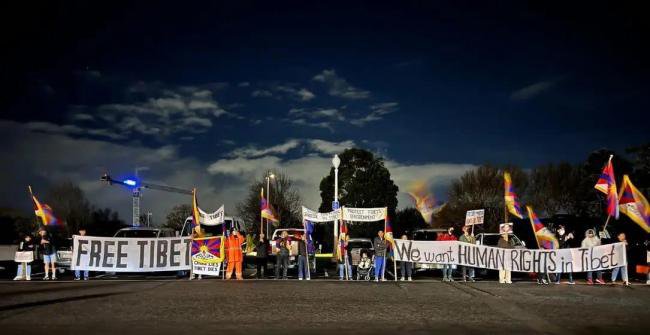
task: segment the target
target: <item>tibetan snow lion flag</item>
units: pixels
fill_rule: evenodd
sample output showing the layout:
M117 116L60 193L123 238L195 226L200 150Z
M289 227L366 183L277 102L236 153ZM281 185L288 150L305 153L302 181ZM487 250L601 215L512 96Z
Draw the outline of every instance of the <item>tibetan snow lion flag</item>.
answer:
M223 245L224 245L222 236L212 236L214 237L199 238L193 239L192 242L191 252L193 261L202 264L212 265L223 262L224 258Z
M544 225L533 211L532 207L528 206L527 205L527 209L533 230L539 246L545 249L559 249L559 243L554 234L547 228Z
M40 218L44 226L50 226L48 225L54 226L59 225L59 220L55 217L51 208L49 205L42 203L34 196L31 186L28 186L30 194L32 198L34 206L34 211L36 216Z
M594 188L603 193L607 196L607 211L608 215L617 219L618 219L619 215L619 210L618 195L612 161L613 155L610 155L608 162L605 166L597 183Z
M619 198L619 210L626 215L648 233L650 233L650 206L647 199L643 195L632 183L628 176L629 175L624 175Z
M514 191L510 174L508 172L504 172L504 181L505 193L504 197L506 206L509 212L513 215L521 219L523 218L520 204L518 201L516 193Z

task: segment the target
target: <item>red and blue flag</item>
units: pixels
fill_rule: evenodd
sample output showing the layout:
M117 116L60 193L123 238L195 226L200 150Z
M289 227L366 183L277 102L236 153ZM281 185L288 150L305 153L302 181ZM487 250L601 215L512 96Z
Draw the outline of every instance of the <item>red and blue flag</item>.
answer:
M617 219L618 219L619 215L619 206L618 195L612 161L613 155L610 155L608 162L605 166L596 185L593 187L603 193L607 196L607 211L608 215Z

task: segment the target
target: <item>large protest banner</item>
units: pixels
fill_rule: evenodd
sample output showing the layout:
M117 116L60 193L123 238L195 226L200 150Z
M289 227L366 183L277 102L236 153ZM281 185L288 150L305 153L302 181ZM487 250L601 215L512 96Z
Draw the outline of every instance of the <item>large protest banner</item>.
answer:
M383 207L379 208L353 208L343 207L343 220L347 221L370 222L384 220L386 215L387 208Z
M450 264L497 270L509 270L517 272L537 272L541 273L578 272L605 270L627 265L625 248L624 243L617 243L588 248L580 248L549 250L539 249L507 249L471 244L455 241L418 241L395 239L396 248L395 255L397 261L406 261L419 263Z
M212 213L207 213L198 207L199 216L199 220L201 224L210 226L214 226L220 224L224 222L225 214L224 206L222 205L218 210Z
M320 213L307 208L303 206L302 209L302 213L303 221L307 220L313 222L329 222L334 221L341 218L341 209L336 210L328 213Z
M191 255L192 253L192 272L195 274L219 276L221 265L224 259L224 249L223 236L212 236L214 237L199 238L195 238L192 242Z
M162 238L125 238L103 237L84 236L74 235L73 240L73 247L71 269L76 270L105 271L114 272L144 272L190 270L190 249L192 241L192 237Z

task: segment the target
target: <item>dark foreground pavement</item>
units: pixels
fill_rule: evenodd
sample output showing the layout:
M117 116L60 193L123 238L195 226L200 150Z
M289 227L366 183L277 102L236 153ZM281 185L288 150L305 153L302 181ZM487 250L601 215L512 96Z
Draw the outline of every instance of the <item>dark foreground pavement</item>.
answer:
M507 286L492 282L466 284L433 282L385 283L323 281L265 281L225 282L218 280L189 281L185 280L157 280L121 281L104 280L83 282L0 282L0 329L3 334L31 333L46 334L78 333L95 334L140 334L145 333L186 334L190 332L209 333L252 333L263 334L278 333L359 334L414 333L418 334L461 333L471 334L520 333L576 334L647 333L650 322L650 288L644 285L628 287L618 286L554 285L540 286L530 283L517 283Z

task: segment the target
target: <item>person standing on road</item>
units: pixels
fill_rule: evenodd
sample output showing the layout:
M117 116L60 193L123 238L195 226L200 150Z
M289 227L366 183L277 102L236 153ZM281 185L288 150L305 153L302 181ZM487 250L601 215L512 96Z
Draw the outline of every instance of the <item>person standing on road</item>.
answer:
M627 266L625 265L623 266L617 267L613 269L611 278L612 284L615 284L619 272L621 272L621 275L624 285L630 285L628 277ZM628 253L627 251L628 247L628 243L626 239L626 234L622 232L617 235L618 242L623 242L626 249L626 256Z
M255 244L256 254L256 268L257 266L256 278L263 279L265 275L267 265L268 255L268 249L269 245L268 240L265 236L265 234L261 233Z
M446 234L442 234L438 235L437 240L438 241L456 241L457 239L455 235L453 233L455 228L451 227L450 227L447 232ZM452 275L452 273L453 269L451 264L443 264L443 281L454 281Z
M476 244L476 239L473 233L471 233L471 226L464 226L462 229L464 234L460 236L459 241L470 244ZM462 275L464 283L468 280L475 282L474 276L475 278L475 268L467 266L462 266Z
M406 261L402 261L400 265L401 279L403 282L406 278L408 281L412 281L412 275L413 263L411 262ZM405 234L401 236L402 241L403 240L408 240L408 236Z
M509 239L509 235L507 233L503 233L498 241L497 247L500 248L507 249L511 249L514 247L513 246ZM503 269L504 270L499 270L499 282L503 284L505 283L508 284L512 284L511 277L511 272L512 271Z
M310 281L310 276L307 264L307 258L308 252L307 248L306 235L302 235L301 239L298 242L298 279L301 280L305 279Z
M339 280L352 279L351 253L348 247L349 236L344 233L341 233L338 249L339 256L337 260L339 271ZM348 273L347 279L345 275L345 270L346 264L348 269L347 275Z
M227 242L228 254L228 263L227 268L226 279L230 279L234 269L235 271L237 280L243 280L242 268L243 258L243 254L241 246L244 242L244 238L240 235L237 229L234 229L232 234L228 238Z
M573 233L567 233L564 225L559 225L557 232L557 237L559 244L559 248L562 249L570 248L570 241L574 239ZM561 284L561 278L562 272L557 272L556 277L555 284ZM568 272L569 279L568 284L571 285L575 284L572 276L572 272Z
M590 248L601 245L601 240L595 235L595 231L592 229L588 229L585 233L585 237L581 243L581 248ZM587 284L593 285L593 271L587 271ZM602 278L602 271L596 271L597 278L596 281L599 284L605 284Z
M25 273L24 279L30 281L31 279L31 263L25 262L21 262L23 263L18 263L17 274L14 280L23 280L23 267L24 269L24 275ZM27 234L19 244L18 249L19 252L34 252L35 248L31 235Z
M386 255L387 245L386 241L384 237L384 233L383 229L378 231L378 236L374 238L375 264L374 262L375 272L375 280L376 282L380 280L384 281L386 279L382 278L381 279L385 264L384 260Z
M75 270L74 273L75 277L74 280L80 280L80 270ZM80 228L78 232L79 235L81 236L85 236L86 234L86 229L84 228ZM86 270L83 272L84 276L84 280L88 280L89 278L89 272L90 271Z
M289 263L289 257L290 253L291 241L288 235L288 231L282 231L280 239L276 240L276 246L278 249L276 256L275 277L276 279L280 279L280 268L282 268L282 279L287 279L287 271Z
M45 228L41 228L39 232L40 238L39 246L40 246L43 257L45 275L43 280L49 280L50 278L49 273L51 269L52 274L51 279L56 281L56 252L55 247L52 242L51 238Z

